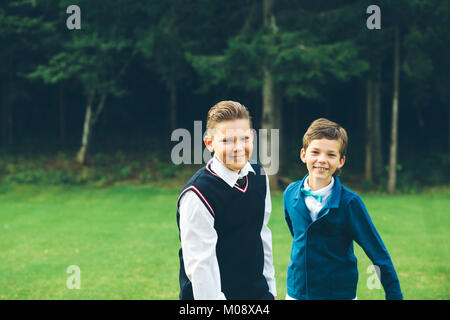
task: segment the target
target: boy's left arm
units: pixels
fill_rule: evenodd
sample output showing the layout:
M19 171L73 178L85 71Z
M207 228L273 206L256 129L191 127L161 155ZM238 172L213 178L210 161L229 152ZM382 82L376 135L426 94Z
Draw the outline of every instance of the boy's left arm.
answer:
M273 262L272 239L271 231L268 227L268 224L270 217L272 207L271 206L271 200L270 195L269 182L266 174L266 188L265 207L265 211L264 220L261 232L261 237L263 245L264 253L264 268L263 273L269 286L269 290L276 299L277 295L275 277L275 272Z
M399 300L403 299L399 281L391 259L389 254L371 219L363 202L359 197L352 199L349 205L350 215L349 215L351 230L353 239L361 246L373 264L379 267L380 272L379 277L385 291L386 299L389 300Z

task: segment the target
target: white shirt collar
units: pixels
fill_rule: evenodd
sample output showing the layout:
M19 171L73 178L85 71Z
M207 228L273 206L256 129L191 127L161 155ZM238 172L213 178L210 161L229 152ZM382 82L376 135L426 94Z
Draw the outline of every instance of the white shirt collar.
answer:
M238 173L228 168L219 160L214 155L210 162L210 167L213 172L223 180L232 188L236 184L237 180L245 176L250 172L255 173L254 169L248 161L243 168Z
M331 182L326 186L320 189L311 192L318 195L326 196L330 194L334 184L334 177L332 177ZM303 188L306 190L311 190L310 186L309 185L309 176L305 181Z

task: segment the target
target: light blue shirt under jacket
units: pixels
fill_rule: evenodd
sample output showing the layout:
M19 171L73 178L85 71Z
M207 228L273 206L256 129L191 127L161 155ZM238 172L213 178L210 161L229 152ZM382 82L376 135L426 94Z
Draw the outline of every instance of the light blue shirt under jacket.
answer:
M403 299L398 278L389 254L378 233L367 211L363 202L359 196L341 184L339 178L335 177L332 192L325 205L318 213L313 223L303 196L300 190L308 174L303 179L290 184L286 189L283 196L285 217L290 231L293 237L293 241L290 260L287 272L287 294L291 297L297 299L353 299L356 295L358 278L357 261L353 249L353 241L357 242L363 249L374 265L380 269L380 279L386 295L386 299Z

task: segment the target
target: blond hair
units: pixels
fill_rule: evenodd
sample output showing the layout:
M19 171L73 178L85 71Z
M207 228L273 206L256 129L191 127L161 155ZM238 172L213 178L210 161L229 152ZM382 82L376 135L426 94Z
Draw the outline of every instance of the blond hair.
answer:
M250 128L252 124L251 118L248 110L245 106L238 102L228 100L226 101L221 101L209 109L207 117L206 128L208 131L215 128L218 123L225 121L243 119L249 119Z

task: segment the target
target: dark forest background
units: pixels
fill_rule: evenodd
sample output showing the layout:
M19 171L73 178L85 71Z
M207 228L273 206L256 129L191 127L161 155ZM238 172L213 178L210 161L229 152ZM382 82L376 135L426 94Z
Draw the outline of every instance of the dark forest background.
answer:
M425 186L448 185L450 162L450 67L450 4L448 0L322 1L253 0L228 1L184 0L127 1L123 0L87 1L18 0L0 2L0 109L0 177L3 183L76 184L92 183L104 186L121 180L181 186L198 166L172 164L169 151L177 143L170 140L171 132L178 127L192 131L194 119L205 121L207 110L220 100L237 100L248 107L254 119L254 128L280 128L281 166L278 175L271 177L272 188L281 188L306 172L297 159L303 134L314 118L323 117L339 122L349 133L348 159L342 175L344 181L357 188L393 192L415 192ZM69 30L65 22L72 15L65 10L75 3L81 10L81 29ZM372 13L365 12L371 4L380 7L381 29L369 29L366 24Z

